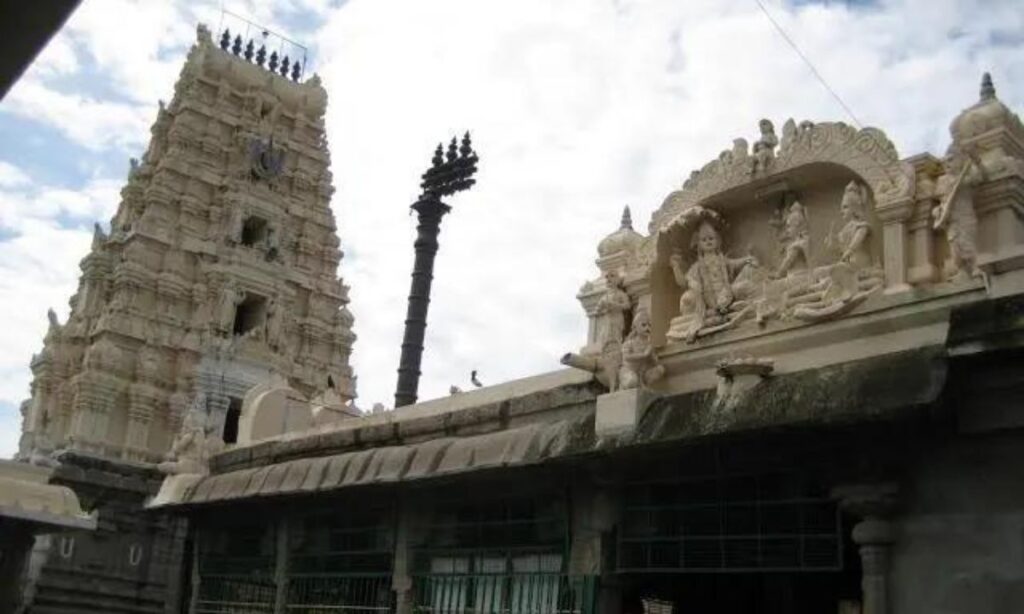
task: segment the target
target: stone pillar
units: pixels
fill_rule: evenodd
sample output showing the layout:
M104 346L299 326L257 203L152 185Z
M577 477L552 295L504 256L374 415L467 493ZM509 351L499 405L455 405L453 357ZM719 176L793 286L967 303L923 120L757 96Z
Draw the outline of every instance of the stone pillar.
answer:
M276 534L275 553L275 572L274 576L276 589L274 608L274 614L284 614L286 611L288 587L288 546L289 516L285 515L278 521Z
M896 530L888 519L895 507L897 486L891 483L879 483L847 486L836 488L832 494L838 498L843 509L863 519L852 528L852 539L858 545L862 568L862 614L890 614L889 599L889 560L891 548L896 540Z
M913 201L909 197L878 207L876 212L883 225L882 232L885 281L885 293L895 293L910 290L907 277L907 222L913 210Z
M193 544L191 556L190 583L189 590L190 588L188 614L196 614L198 609L198 604L201 587L201 578L200 567L202 540L202 532L197 528L193 535Z
M911 266L908 272L908 281L912 284L919 284L932 283L940 278L941 268L935 262L935 251L934 242L935 232L932 227L931 217L920 212L908 223L911 236L912 251ZM923 210L928 207L919 207Z
M619 506L615 490L606 486L596 485L592 479L574 479L571 491L571 539L567 569L571 576L592 576L598 579L599 592L595 596L597 614L619 613L621 606L621 589L614 574L606 574L608 557L614 528L619 520ZM607 476L613 473L605 467L598 470L596 474Z
M419 504L414 495L407 495L400 500L396 512L398 516L396 524L392 581L392 589L395 593L396 614L412 614L415 604L415 598L413 580L413 544L415 540L415 529Z
M888 584L889 560L890 549L895 540L895 533L892 523L877 517L869 516L853 527L853 540L859 547L862 569L862 614L889 614Z

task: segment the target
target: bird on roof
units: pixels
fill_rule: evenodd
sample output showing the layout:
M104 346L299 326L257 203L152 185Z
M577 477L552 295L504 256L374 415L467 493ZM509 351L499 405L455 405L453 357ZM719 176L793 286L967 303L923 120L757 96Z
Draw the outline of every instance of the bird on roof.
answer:
M478 388L484 386L479 380L477 374L477 370L472 370L470 379L472 384Z

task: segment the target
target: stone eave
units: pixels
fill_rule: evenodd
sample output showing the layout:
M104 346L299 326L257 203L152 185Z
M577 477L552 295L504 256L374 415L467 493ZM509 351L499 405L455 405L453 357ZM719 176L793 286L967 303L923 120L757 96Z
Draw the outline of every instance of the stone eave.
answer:
M563 370L460 393L447 397L430 400L395 410L330 424L324 427L277 437L230 449L214 457L210 462L214 472L254 466L297 458L383 446L399 442L406 443L435 439L440 437L472 435L503 430L530 421L559 419L553 416L561 410L570 413L582 405L591 404L600 391L591 374L571 369Z
M933 346L765 378L753 388L741 394L723 398L715 388L657 399L649 405L635 433L626 438L604 444L610 447L618 447L694 439L707 436L760 431L777 428L828 427L897 419L932 405L939 398L946 381L947 367L945 347Z
M557 421L535 422L508 429L462 437L445 436L402 445L386 445L312 457L304 457L229 470L193 479L174 500L161 499L158 509L330 492L373 485L407 483L487 471L563 462L669 443L694 443L726 435L751 434L779 429L838 428L866 423L906 419L933 405L943 390L946 378L945 350L940 345L768 378L746 393L725 400L713 389L657 398L648 406L635 434L611 438L595 437L592 406L585 414Z

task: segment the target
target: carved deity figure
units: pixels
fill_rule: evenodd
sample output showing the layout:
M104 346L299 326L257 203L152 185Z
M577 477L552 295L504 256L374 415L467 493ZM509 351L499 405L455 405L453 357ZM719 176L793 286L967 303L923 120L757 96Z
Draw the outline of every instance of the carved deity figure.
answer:
M984 277L977 264L977 231L978 221L973 202L973 186L983 179L984 171L967 156L951 154L947 159L947 172L938 179L935 190L941 199L940 204L932 210L934 228L945 232L950 252L950 261L946 277L951 281L966 281L975 277Z
M209 472L209 458L221 448L224 443L215 436L209 436L206 431L206 398L204 393L198 392L184 419L182 426L174 440L164 462L160 463L157 468L163 473L169 475L191 474L204 475Z
M227 205L230 209L231 213L229 219L229 226L228 233L225 240L230 244L236 244L241 242L246 214L245 209L238 203L233 200L228 200Z
M191 380L187 377L180 380L175 390L168 398L168 414L167 421L168 425L172 431L180 429L188 408L189 392L191 389Z
M868 239L871 229L865 215L866 197L863 186L854 180L847 185L840 203L840 214L844 223L838 234L834 237L830 235L826 239L826 248L837 248L840 252L839 262L848 264L857 271L871 267L873 263Z
M814 297L794 309L793 316L799 319L815 321L847 313L883 285L883 274L874 264L870 246L871 225L866 218L867 193L864 186L852 180L846 187L840 203L840 214L844 223L839 232L826 238L826 247L838 251L839 257L836 263L822 269L819 273L821 280L814 286Z
M265 324L265 339L267 344L274 349L279 349L282 326L283 315L279 300L275 298L269 302L267 309Z
M603 326L598 335L597 341L603 347L608 341L621 342L626 334L626 318L631 305L629 296L624 289L622 275L616 271L609 271L605 276L606 290L599 300L596 309L598 317L603 321Z
M775 148L779 145L779 140L775 133L773 123L767 119L763 119L759 121L759 126L761 137L753 144L752 151L752 172L762 172L766 171L774 159L775 155Z
M230 334L234 321L236 308L238 304L242 299L243 295L237 288L234 281L229 280L223 289L218 307L216 323L219 331L226 334Z
M630 389L648 385L664 376L664 368L659 362L651 341L651 323L648 311L642 307L637 310L632 322L630 332L623 343L621 351L622 363L617 383L619 389Z
M799 201L794 201L789 207L786 212L780 236L782 243L782 259L772 277L780 279L794 273L806 272L809 266L809 227L805 209Z
M723 251L721 236L711 222L703 220L691 239L691 246L696 250L696 261L685 270L683 266L684 257L681 250L677 250L670 256L670 266L677 283L683 291L680 300L680 314L668 333L670 337L693 342L699 334L710 333L730 327L747 314L750 300L756 292L758 285L755 280L758 263L752 256L735 259L727 257Z

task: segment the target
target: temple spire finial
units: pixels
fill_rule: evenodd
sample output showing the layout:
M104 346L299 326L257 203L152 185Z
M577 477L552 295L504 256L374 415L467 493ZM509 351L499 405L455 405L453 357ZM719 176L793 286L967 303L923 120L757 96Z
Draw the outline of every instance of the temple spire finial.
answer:
M631 215L631 211L628 205L624 207L620 223L620 228L625 229L633 230Z
M996 98L996 91L991 76L989 72L985 72L982 77L980 92L980 96L981 100L988 100Z

